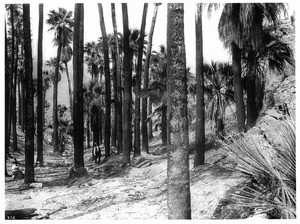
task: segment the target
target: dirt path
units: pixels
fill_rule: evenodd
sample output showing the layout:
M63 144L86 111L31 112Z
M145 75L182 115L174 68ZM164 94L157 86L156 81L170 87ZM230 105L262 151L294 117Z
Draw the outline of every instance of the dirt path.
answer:
M87 150L85 156L85 165L88 171L89 176L73 180L67 180L68 173L69 169L72 165L73 156L71 152L58 157L53 155L49 146L46 147L45 157L46 167L37 167L35 170L35 175L36 182L44 183L42 188L32 188L25 190L19 190L19 186L23 183L23 180L13 180L10 178L6 178L5 183L5 210L28 208L35 208L38 215L33 219L126 219L130 218L135 219L167 219L167 200L166 196L167 188L167 184L166 180L167 174L167 165L166 152L165 148L160 147L160 142L156 140L151 142L150 154L142 154L142 158L135 159L132 167L121 168L122 155L115 155L105 162L100 165L94 165L90 159L90 150ZM211 150L206 153L207 164L191 171L192 219L211 219L219 203L229 188L236 185L242 181L241 177L237 173L213 163L220 163L220 153L216 150ZM193 155L190 155L190 167L192 167ZM25 156L16 154L17 159ZM20 160L23 166L25 161Z

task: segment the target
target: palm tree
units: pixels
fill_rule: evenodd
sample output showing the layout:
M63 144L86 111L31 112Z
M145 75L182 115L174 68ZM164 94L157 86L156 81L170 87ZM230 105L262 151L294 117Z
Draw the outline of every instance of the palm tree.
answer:
M23 4L23 11L24 33L24 40L25 62L25 76L26 98L26 114L27 118L26 119L25 142L25 170L24 183L30 183L34 182L34 134L35 130L34 125L34 96L33 83L32 72L33 68L32 59L31 36L30 15L30 4Z
M279 72L283 72L286 64L294 65L294 61L291 48L272 33L273 29L265 28L262 34L262 42L260 47L254 50L243 49L243 55L242 59L243 63L243 70L246 75L246 79L247 85L246 84L247 96L247 127L250 128L254 125L257 119L259 113L262 107L265 80L264 75L266 68L273 71L276 70Z
M184 5L181 3L168 3L167 36L167 53L168 57L167 62L167 80L168 102L168 166L167 170L168 190L167 194L168 208L168 219L191 219L191 203L190 190L189 167L189 156L188 149L189 143L187 109L187 83L186 60L184 34Z
M283 3L234 3L232 4L225 4L219 23L218 28L220 37L224 44L226 46L231 48L232 56L233 78L236 109L238 128L240 132L245 131L245 111L243 99L243 91L241 83L241 49L247 46L248 49L257 49L261 46L263 26L264 19L270 23L276 24L282 11L287 12ZM249 99L253 97L249 97Z
M39 4L39 25L38 46L38 54L37 71L38 69L37 75L38 73L37 82L37 95L38 99L37 108L37 162L40 166L44 166L43 155L43 111L44 113L43 106L43 50L43 19L43 4Z
M225 134L224 132L225 118L225 110L227 106L231 106L233 102L232 77L232 66L228 63L221 63L211 62L211 64L203 64L204 82L204 92L207 97L206 104L206 108L207 118L215 122L215 135L222 139Z
M197 96L196 107L196 127L195 142L194 163L194 167L204 164L205 158L205 121L204 98L204 86L203 63L203 46L202 23L202 8L203 4L199 3L197 4L196 19L196 92Z
M148 119L150 120L153 114L157 113L161 118L161 135L162 143L166 145L167 143L167 84L166 86L167 78L167 55L165 51L165 46L160 44L160 52L153 51L151 57L151 67L150 69L153 81L151 82L149 87L146 91L146 94L149 98L149 102L153 103L157 108L149 115Z
M111 126L111 84L109 64L109 50L107 37L106 32L105 24L102 5L101 3L98 3L98 8L100 21L100 25L102 36L103 45L104 57L104 61L105 81L105 103L106 107L105 116L105 137L104 141L105 147L105 158L108 158L110 155L110 146Z
M146 57L144 65L144 73L143 88L146 89L148 88L149 72L150 59L152 50L152 39L153 37L156 20L159 5L161 5L161 3L155 3L155 7L153 13L152 19L151 26L148 38L148 43L147 48ZM144 151L148 153L149 151L148 138L147 119L147 98L143 96L142 101L142 115L141 119L142 121L141 127L142 135L142 147Z
M70 170L69 177L78 177L88 174L84 166L84 133L83 110L83 74L84 52L84 18L84 3L75 3L75 7L74 30L73 53L73 81L74 85L73 98L73 110L74 132L73 136L74 148L74 164Z
M92 80L98 80L99 75L101 68L103 64L103 59L102 54L100 51L99 46L96 42L92 41L93 42L88 42L85 44L84 51L86 54L85 58L84 59L88 67L88 71L92 76Z
M71 60L73 52L71 46L69 45L67 45L62 48L61 56L61 60L65 67L68 82L69 96L70 106L71 118L73 118L73 106L72 91L72 87L71 80L69 75L68 66L68 62Z
M54 37L54 45L58 45L57 52L57 57L56 57L58 62L55 69L53 84L54 88L53 89L53 151L58 153L58 125L57 104L58 82L59 64L61 57L61 51L63 47L70 43L73 34L73 30L72 30L74 22L72 16L72 11L68 12L65 8L58 8L58 11L52 10L50 11L48 20L46 20L46 23L51 26L49 31L54 31L55 36Z
M141 27L140 31L140 35L138 49L138 59L136 77L136 89L135 96L136 94L135 103L135 130L134 134L135 138L134 143L134 156L139 156L141 155L140 142L140 113L141 115L140 106L141 85L142 67L142 60L143 56L144 40L145 32L146 20L148 5L147 3L144 3L143 13Z
M123 165L131 164L130 163L130 148L131 130L130 132L131 126L131 117L130 115L131 99L132 80L131 73L131 63L132 63L130 55L130 48L129 41L130 33L128 20L128 16L127 3L122 3L123 30L123 38L124 60L124 90L123 113Z
M117 29L116 17L115 8L115 4L111 3L112 20L114 33L115 53L116 77L117 75L117 94L115 99L116 101L116 105L115 103L117 110L117 120L116 118L117 126L117 150L119 154L122 150L123 135L122 134L122 82L121 71L120 54L119 41Z

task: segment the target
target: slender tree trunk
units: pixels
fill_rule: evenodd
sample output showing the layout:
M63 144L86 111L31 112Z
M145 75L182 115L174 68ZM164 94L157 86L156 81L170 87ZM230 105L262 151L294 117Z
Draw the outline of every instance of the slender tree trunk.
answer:
M130 130L131 126L130 114L131 100L131 80L132 78L130 72L130 67L131 65L130 60L129 37L130 34L128 20L128 16L127 3L122 3L122 7L123 27L123 37L124 59L124 90L123 113L123 166L130 164L130 142L131 134Z
M23 69L22 72L22 91L21 89L23 98L22 105L22 122L23 120L21 127L23 133L25 132L25 128L26 112L25 114L26 110L26 104L25 99L26 101L25 97L26 93L25 84L25 74ZM22 44L23 48L22 46L22 55L25 55L24 50L24 44Z
M22 100L21 89L21 77L22 73L21 70L18 76L18 123L20 127L22 124L22 102L23 98Z
M117 70L116 68L117 83L118 99L116 103L117 103L117 149L118 153L121 153L122 149L123 141L122 122L122 83L121 70L120 55L118 35L117 28L116 17L115 8L115 4L111 2L112 19L114 34L114 40L116 44L116 62Z
M245 112L243 96L243 92L241 74L241 51L238 46L234 43L231 44L232 52L232 61L233 77L234 93L234 97L236 106L237 124L239 133L240 132L244 132L245 130Z
M11 64L9 82L9 88L8 86L9 92L8 108L7 131L7 142L9 148L11 132L12 116L13 99L12 94L13 96L13 86L14 68L14 58L15 48L14 50L15 41L14 22L14 6L12 3L10 6L10 10L11 18L10 16L11 30L11 37L12 41L11 50Z
M38 52L37 73L37 98L38 96L37 105L37 162L40 166L44 166L43 155L43 140L44 136L43 131L43 4L39 4L39 24L38 31L39 29L38 40Z
M90 121L88 117L87 122L87 148L90 148Z
M205 158L205 119L204 96L204 85L203 62L203 45L202 22L202 3L197 3L196 22L196 94L197 98L196 103L196 127L195 142L194 163L194 167L204 164Z
M162 143L165 145L167 145L167 105L163 105L162 108L162 118L161 131L161 135Z
M255 126L256 120L257 120L258 112L256 104L256 91L257 93L256 86L256 80L255 67L254 69L256 59L255 55L253 51L250 51L248 56L250 65L250 71L246 78L246 83L247 103L247 129L249 129Z
M25 77L26 99L26 115L25 144L25 170L24 183L30 183L34 182L34 135L35 131L34 122L34 96L33 83L32 72L33 68L32 59L31 36L30 19L30 4L23 4L23 18L24 36L25 58Z
M112 118L111 133L111 145L112 147L116 147L117 135L117 124L118 114L117 116L118 110L118 101L117 82L117 69L116 58L116 54L113 50L111 56L112 54L113 68L113 80L112 78L113 84L113 98L114 100L112 114L113 114Z
M153 127L152 118L150 117L148 124L148 138L151 140L153 137L153 129L152 131ZM152 102L151 98L149 98L148 103L148 115L150 116L152 113Z
M188 130L187 97L187 84L186 61L184 35L184 5L181 3L168 3L167 36L167 53L168 57L167 62L167 80L168 102L168 165L167 170L168 190L167 194L168 216L169 219L191 219L191 205L190 188L189 165L189 154L188 150L189 142Z
M9 117L9 100L10 86L9 87L10 80L9 82L10 76L8 69L9 68L8 61L8 45L7 36L6 23L6 19L5 21L5 175L6 177L10 175L7 172L7 167L6 163L7 161L7 157L9 153L9 137L8 133Z
M150 60L152 48L152 39L153 37L156 20L159 4L155 4L155 7L153 13L152 19L151 26L148 38L148 42L146 56L144 67L144 72L143 87L145 90L148 89L149 75L149 70ZM148 133L147 122L147 97L142 97L142 119L141 117L142 123L141 129L142 133L142 148L145 152L149 153Z
M58 115L57 106L58 88L58 78L59 66L60 58L61 54L62 44L60 41L58 46L57 53L57 63L55 68L55 72L53 82L53 123L53 152L55 153L59 151L58 132ZM60 39L62 35L60 29L60 32L58 36L58 39Z
M73 97L73 107L74 133L73 137L74 147L74 164L70 170L69 178L76 177L85 175L88 173L84 167L84 122L83 115L84 117L83 104L83 75L84 51L83 53L84 45L84 3L75 3L74 18L74 28L73 51L73 82L74 86Z
M68 63L66 62L64 63L65 65L67 78L68 82L69 98L70 104L70 108L71 118L73 118L73 105L72 90L71 80L70 78L68 68Z
M14 54L15 56L14 61L15 59L14 66L14 77L13 86L12 103L12 119L13 133L12 131L13 137L13 151L18 151L17 142L17 121L16 104L17 86L18 62L18 41L19 43L18 38L16 42L15 54Z
M98 2L99 17L100 21L100 25L103 41L104 61L105 81L105 103L106 107L105 116L105 136L104 140L105 150L105 158L108 158L110 155L110 146L111 126L111 81L110 77L109 60L109 50L106 32L105 22L104 20L102 4Z
M141 142L140 136L141 132L140 127L141 116L140 118L141 113L140 106L141 85L142 67L142 60L143 54L144 40L146 21L146 19L148 7L148 3L144 3L143 13L141 27L140 32L140 36L138 50L137 75L136 73L136 87L135 108L135 129L134 136L135 134L134 147L134 156L140 156L141 154Z

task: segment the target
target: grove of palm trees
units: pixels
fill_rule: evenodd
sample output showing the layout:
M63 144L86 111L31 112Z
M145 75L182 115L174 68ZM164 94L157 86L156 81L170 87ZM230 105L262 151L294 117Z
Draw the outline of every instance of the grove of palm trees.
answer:
M53 3L5 4L5 58L5 160L5 219L63 220L84 219L247 219L251 220L280 219L297 220L296 203L296 151L295 18L295 10L287 3L89 3L70 3L57 4ZM212 45L219 46L209 57L208 53ZM227 59L220 59L219 55L227 55Z

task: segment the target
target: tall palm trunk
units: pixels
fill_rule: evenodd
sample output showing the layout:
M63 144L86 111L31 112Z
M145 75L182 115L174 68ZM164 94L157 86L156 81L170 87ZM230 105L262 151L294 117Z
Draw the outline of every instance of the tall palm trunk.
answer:
M121 70L120 55L119 44L117 28L116 17L115 8L115 4L111 2L112 20L113 27L114 33L114 40L116 44L116 51L115 60L116 66L117 86L118 97L116 99L117 111L117 149L118 153L121 153L122 149L123 140L122 125L122 83Z
M12 92L13 86L14 68L14 57L15 49L14 45L15 41L14 22L14 6L12 3L10 6L10 11L11 17L10 15L11 31L11 39L12 43L11 48L11 65L9 81L9 85L8 90L9 90L8 99L8 104L7 117L8 115L7 124L7 133L6 140L9 148L11 132L12 115L13 99Z
M18 150L17 145L17 118L16 107L16 103L17 97L16 99L17 82L18 64L18 39L17 41L15 51L14 56L15 54L15 58L12 60L15 60L14 65L13 89L12 98L12 123L13 129L12 133L13 137L13 151L17 151Z
M37 73L37 98L38 96L37 105L37 162L40 166L44 166L43 157L43 4L39 4L39 13L38 42L38 52Z
M62 42L60 41L58 46L57 53L57 59L54 76L53 83L53 122L53 152L55 152L55 153L59 151L58 134L58 113L57 108L58 102L57 104L58 90L58 79L59 65L61 53L62 46ZM58 40L61 40L61 36L62 34L61 29L58 35Z
M204 164L205 158L205 120L204 97L204 85L203 62L203 45L202 22L202 3L197 3L196 20L196 94L197 98L196 103L196 127L195 142L194 163L194 167Z
M250 65L250 71L246 78L246 83L247 103L247 129L249 129L253 127L255 125L258 114L258 112L256 104L256 77L255 70L254 66L256 58L254 52L252 51L250 51L248 57L248 61Z
M167 105L163 105L162 108L162 116L161 131L161 136L162 142L165 146L167 143Z
M8 64L8 43L7 36L6 23L6 19L5 22L5 176L9 176L7 171L7 167L6 163L7 161L7 157L9 153L9 140L8 129L9 109L9 94L10 90L9 85L10 81L8 80L10 79L9 74L10 76L8 69L9 65Z
M111 145L112 147L116 147L117 135L117 119L118 117L117 112L118 108L117 107L118 101L117 82L117 68L116 59L116 55L115 51L112 51L111 54L112 59L113 63L112 62L113 70L113 75L112 79L113 85L113 96L112 96L114 100L113 103L112 121L111 128Z
M72 87L71 80L69 75L68 66L68 62L63 63L65 64L66 73L67 77L68 83L69 96L70 106L71 118L73 118L73 104L72 91Z
M129 164L130 164L130 145L131 131L130 133L131 125L130 115L131 99L131 86L132 78L130 72L130 68L131 64L130 60L129 37L130 34L128 20L128 16L127 3L122 3L122 7L123 27L123 37L124 59L124 90L123 113L123 166Z
M134 156L139 156L141 155L140 142L140 136L141 132L140 127L140 119L141 121L140 114L141 116L140 103L141 85L142 65L143 50L144 44L144 38L146 22L147 11L148 7L148 3L144 3L143 13L141 27L140 32L140 36L138 50L138 60L137 64L136 83L136 88L135 109L135 125L134 134L135 138L134 143Z
M232 55L232 61L233 77L234 93L234 97L236 106L237 124L239 133L240 132L244 132L245 130L245 110L243 96L243 92L241 74L241 51L237 45L233 42L231 43Z
M103 13L102 3L98 3L99 16L100 20L100 25L103 41L104 61L105 81L105 103L106 107L105 116L105 131L104 135L105 135L104 139L105 149L105 158L108 158L110 155L110 146L111 126L111 81L110 77L109 60L109 50L106 32L105 23Z
M73 137L74 147L74 164L70 171L69 177L76 177L85 175L88 173L84 167L84 124L83 97L83 75L84 51L83 53L84 45L84 7L83 3L75 3L74 18L74 25L73 56L73 81L74 85L73 98L73 107L74 133Z
M167 76L168 106L168 165L167 170L168 190L167 195L168 217L170 219L191 219L191 205L190 188L189 165L189 156L188 149L189 145L187 103L187 84L186 61L184 34L184 5L181 3L168 3L167 26L167 53L168 57L167 62Z
M25 170L24 183L30 183L34 182L34 135L35 131L34 122L34 96L33 83L32 72L33 68L32 59L31 36L30 19L30 4L23 4L23 17L24 37L25 59L25 77L26 99L26 112L25 145Z
M153 37L156 20L159 4L155 4L155 6L152 18L151 26L148 38L148 42L146 56L144 67L144 74L143 87L144 89L148 89L149 75L149 70L150 60L152 48L152 39ZM142 97L142 119L141 117L142 123L141 129L142 133L142 148L145 152L149 152L148 136L147 119L147 97Z

